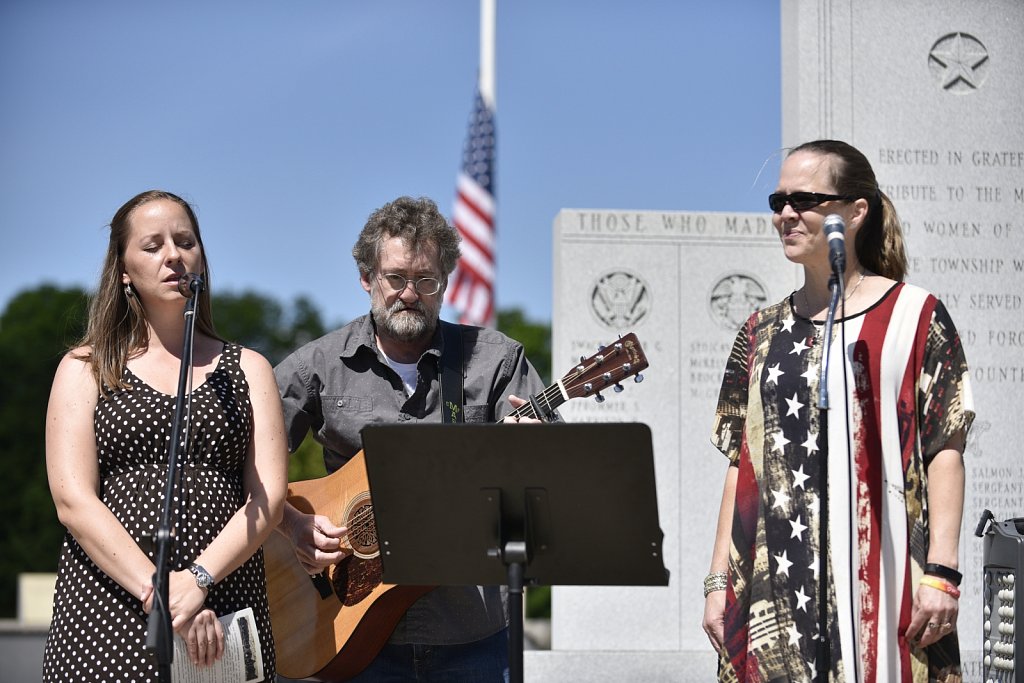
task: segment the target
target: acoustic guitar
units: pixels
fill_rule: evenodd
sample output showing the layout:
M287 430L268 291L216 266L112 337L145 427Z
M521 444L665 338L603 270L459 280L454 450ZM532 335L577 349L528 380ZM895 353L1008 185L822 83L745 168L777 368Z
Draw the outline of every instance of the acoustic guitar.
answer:
M303 513L320 514L349 529L342 543L349 556L312 578L297 561L291 542L280 533L272 533L264 545L269 605L277 657L277 673L289 678L328 681L344 680L358 674L376 656L409 606L433 587L389 585L381 582L382 571L364 458L361 450L339 470L322 478L290 483L287 500ZM621 381L634 375L638 383L649 364L637 338L632 332L580 363L531 401L512 412L510 416L535 418L573 398L594 396L599 402L605 400L600 392L609 387L621 392Z

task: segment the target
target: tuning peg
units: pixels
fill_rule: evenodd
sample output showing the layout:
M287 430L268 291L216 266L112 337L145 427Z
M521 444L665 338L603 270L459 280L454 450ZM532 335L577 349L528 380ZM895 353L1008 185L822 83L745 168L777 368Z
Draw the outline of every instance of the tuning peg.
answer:
M586 362L586 356L581 355L579 359L581 364Z
M602 403L606 400L604 396L599 392L595 394L595 400L598 404Z
M624 388L620 383L616 382L613 387L615 393L621 393L624 389Z
M639 373L637 373L634 378L634 382L637 383L643 382L644 378L643 374Z

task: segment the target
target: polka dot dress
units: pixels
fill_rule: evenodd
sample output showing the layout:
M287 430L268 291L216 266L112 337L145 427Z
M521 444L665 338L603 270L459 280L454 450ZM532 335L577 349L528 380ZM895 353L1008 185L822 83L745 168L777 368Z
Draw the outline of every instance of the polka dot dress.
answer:
M66 534L60 559L52 622L45 650L43 682L75 681L137 682L158 680L154 655L145 648L148 615L143 612L140 601L99 570L70 534ZM239 365L241 346L226 344L218 365L205 383L192 392L189 443L178 452L184 479L174 502L184 520L177 531L172 558L173 570L185 569L216 536L244 502L243 468L252 430L252 413L245 376ZM153 537L159 524L166 478L168 438L174 413L174 397L154 391L126 368L124 377L132 390L119 392L98 404L94 418L103 501L152 560L155 555ZM267 603L262 549L241 567L212 587L205 604L220 616L251 606L256 616L267 680L274 680L274 650Z

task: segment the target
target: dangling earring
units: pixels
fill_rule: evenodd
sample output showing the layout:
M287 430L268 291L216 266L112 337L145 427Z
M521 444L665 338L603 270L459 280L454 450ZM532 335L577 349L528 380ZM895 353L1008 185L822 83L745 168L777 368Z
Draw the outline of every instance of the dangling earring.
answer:
M124 285L124 291L126 298L130 299L134 297L134 292L129 282Z

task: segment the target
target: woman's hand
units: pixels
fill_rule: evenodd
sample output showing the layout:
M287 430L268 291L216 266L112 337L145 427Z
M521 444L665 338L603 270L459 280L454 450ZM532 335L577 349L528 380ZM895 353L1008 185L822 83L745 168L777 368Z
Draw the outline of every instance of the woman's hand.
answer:
M724 617L726 601L726 591L720 590L711 592L706 596L702 626L716 652L721 652L724 645Z
M209 666L222 657L224 652L224 634L222 625L212 609L203 609L190 618L182 621L174 630L185 640L189 657L193 664L199 667Z
M170 572L168 588L169 609L174 630L178 631L203 608L208 591L198 586L195 577L188 569Z
M918 647L923 648L936 642L956 629L959 606L958 600L945 592L925 585L919 585L915 594L912 611L912 617L906 632L907 640Z

